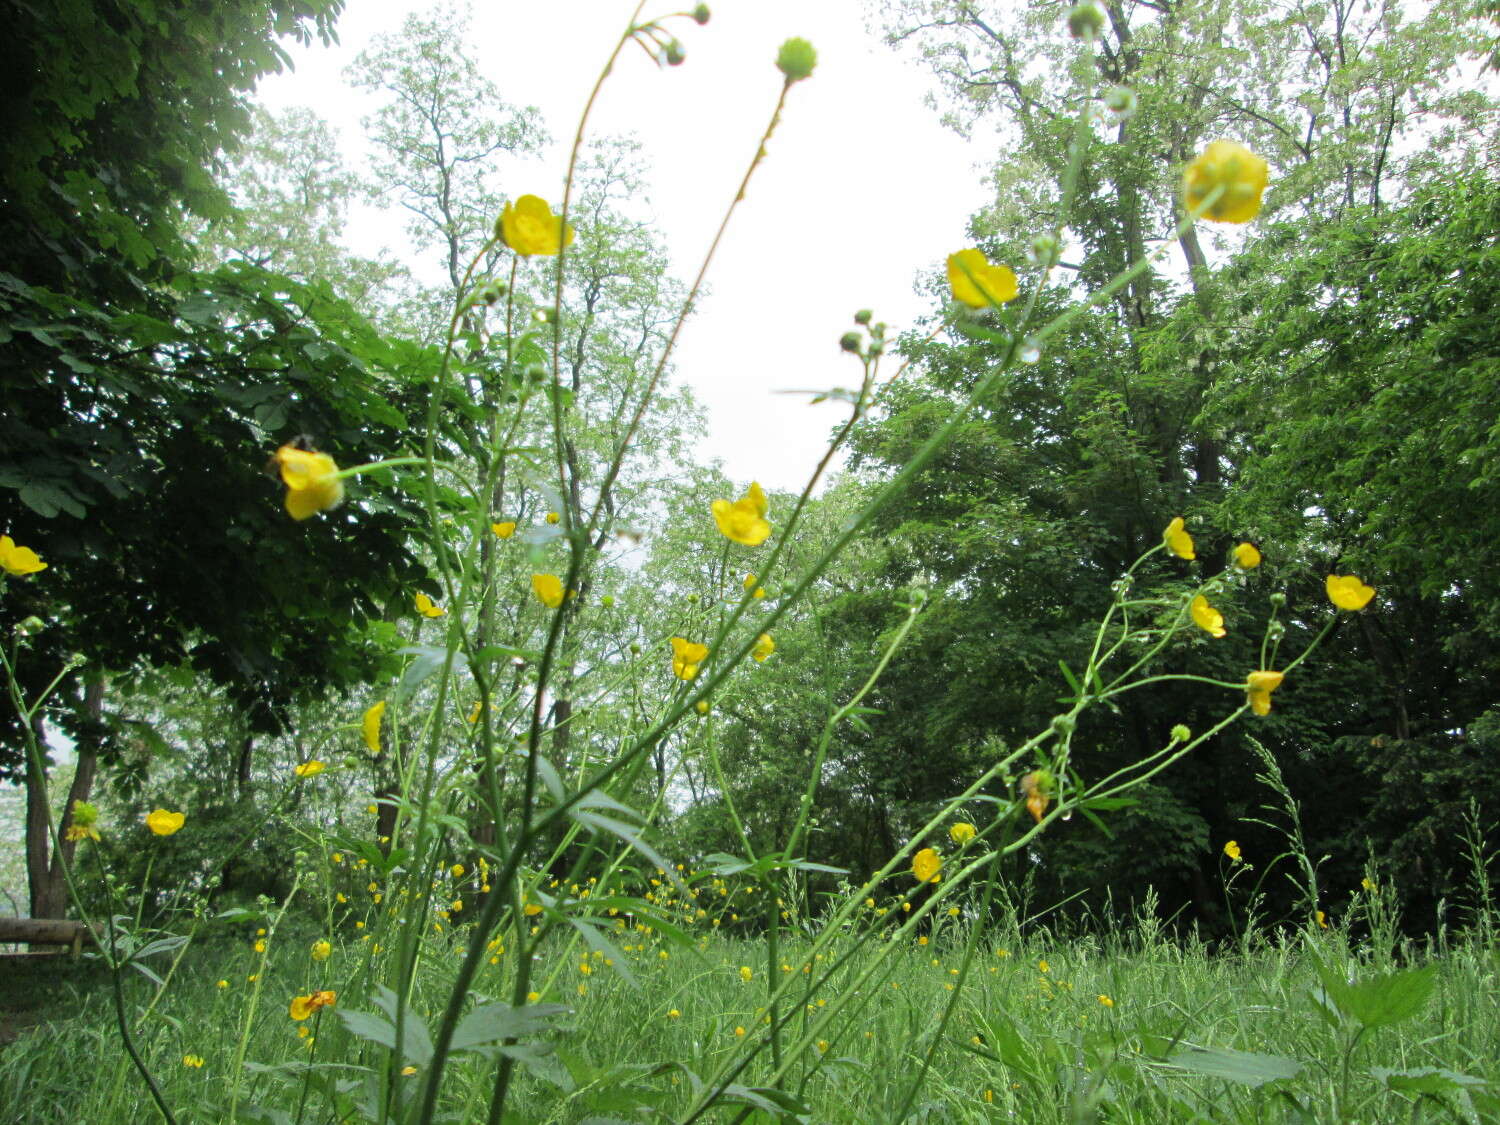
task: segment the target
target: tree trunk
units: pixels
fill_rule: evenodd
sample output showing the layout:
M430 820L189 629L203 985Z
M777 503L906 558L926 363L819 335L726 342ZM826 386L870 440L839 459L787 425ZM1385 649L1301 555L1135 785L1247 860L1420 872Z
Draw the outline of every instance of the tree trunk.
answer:
M104 683L102 675L94 674L86 684L84 702L88 725L77 743L77 764L58 829L61 845L52 855L47 828L45 761L41 763L43 773L34 773L35 762L28 762L26 777L27 799L26 828L26 848L31 916L35 918L64 918L68 903L66 870L73 865L77 842L66 840L66 833L71 824L74 802L88 800L97 771L99 745L102 739L102 710ZM42 735L39 721L35 732L40 746Z

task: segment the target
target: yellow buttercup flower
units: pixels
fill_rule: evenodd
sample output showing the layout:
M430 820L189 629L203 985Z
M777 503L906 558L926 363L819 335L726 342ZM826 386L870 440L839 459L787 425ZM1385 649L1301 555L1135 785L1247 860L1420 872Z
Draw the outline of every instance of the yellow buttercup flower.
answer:
M446 613L445 609L435 604L427 594L418 592L414 598L414 606L421 615L430 619L442 616Z
M515 521L505 521L501 522L492 523L491 528L492 532L500 539L508 539L514 535L517 525Z
M482 700L476 700L467 718L467 722L472 724L477 722L483 710L483 704Z
M388 703L383 700L374 704L365 711L362 720L362 736L365 744L370 754L378 756L381 752L381 724Z
M741 980L748 983L753 979L754 974L752 968L748 966L742 966L738 969Z
M1255 546L1248 542L1243 542L1234 548L1233 555L1235 565L1243 569L1252 569L1260 565L1262 558L1261 554Z
M1364 890L1369 893L1375 893L1377 890L1377 884L1367 876L1362 878L1361 885Z
M542 255L549 256L558 254L563 246L569 245L574 241L575 233L571 225L564 226L560 217L554 215L548 203L539 196L527 194L504 206L498 225L500 237L506 246L522 256Z
M1375 595L1375 590L1362 582L1354 575L1341 576L1329 575L1326 580L1327 595L1336 607L1343 610L1356 611L1363 609Z
M185 822L185 815L180 812L174 812L158 808L145 817L145 823L151 832L159 836L169 836L180 830Z
M1108 994L1098 994L1098 1002L1103 1006L1107 1008L1113 1008L1115 1005L1114 1001Z
M322 772L326 767L322 761L314 759L298 764L294 769L295 776L299 778L309 778Z
M1223 854L1233 862L1237 862L1241 861L1241 850L1236 840L1230 840L1223 846Z
M973 840L977 834L977 829L972 823L964 822L958 822L950 826L949 833L950 839L957 845L962 846Z
M942 862L939 854L934 848L923 848L913 856L912 870L914 876L920 883L934 883L939 881Z
M562 581L554 574L533 574L531 582L534 593L548 608L556 609L562 605L565 593Z
M1328 928L1325 912L1321 910L1317 910L1315 913L1315 920L1318 926L1324 929Z
M707 657L710 651L709 646L691 642L681 637L672 637L670 641L673 650L672 667L674 675L683 680L693 680L698 673L699 666Z
M313 943L310 949L310 956L312 960L319 962L325 961L331 956L332 950L332 946L330 942L326 940L320 940Z
M969 248L950 255L947 260L947 275L954 299L973 308L983 308L1012 301L1018 295L1017 280L1012 270L1005 265L991 265L981 250Z
M18 546L9 535L2 535L0 539L0 568L13 576L22 577L46 569L47 566L31 548Z
M278 449L273 459L288 490L285 499L286 510L296 520L303 520L318 512L333 509L343 500L344 492L342 480L337 477L338 467L329 455L302 448L295 444L287 444Z
M1267 162L1237 142L1220 140L1213 142L1186 167L1183 179L1183 204L1188 211L1197 211L1214 190L1222 187L1222 193L1203 213L1203 217L1217 221L1242 224L1259 213L1263 193L1268 181Z
M1283 683L1284 673L1277 671L1260 670L1252 672L1248 675L1246 683L1247 696L1253 713L1260 715L1270 714L1271 706L1270 695Z
M1204 595L1194 596L1190 604L1190 615L1197 626L1218 639L1226 636L1223 615L1211 606Z
M769 634L764 633L759 636L751 653L753 659L762 664L768 657L774 653L776 647L774 641Z
M298 1021L304 1020L323 1007L333 1006L336 1000L336 993L330 990L323 990L304 995L300 995L293 998L289 1006L289 1015L291 1019Z
M560 521L560 514L555 511L549 511L544 518L549 525L557 525Z
M1163 540L1169 550L1183 559L1192 560L1196 558L1192 537L1185 531L1185 520L1181 517L1174 517L1163 533Z
M729 539L747 546L758 546L772 534L771 524L764 518L768 508L766 496L758 482L752 482L744 495L732 502L718 498L712 502L711 511L720 532Z
M204 1065L204 1060L201 1056L194 1054L185 1054L182 1059L183 1065L187 1067L201 1069Z

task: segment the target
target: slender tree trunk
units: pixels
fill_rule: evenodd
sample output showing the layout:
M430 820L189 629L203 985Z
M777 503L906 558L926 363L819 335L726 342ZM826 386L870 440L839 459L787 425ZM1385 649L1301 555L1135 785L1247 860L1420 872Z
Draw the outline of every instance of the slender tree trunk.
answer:
M65 870L73 864L77 843L66 839L67 828L71 825L74 802L88 800L97 771L99 745L102 738L102 713L104 682L102 675L94 674L86 684L84 701L88 727L78 742L76 767L58 829L62 842L59 850L53 851L47 828L45 771L39 775L34 772L35 763L29 762L26 777L27 801L26 824L26 849L31 916L37 918L63 918L68 906ZM41 725L38 721L36 732L39 744L42 737Z

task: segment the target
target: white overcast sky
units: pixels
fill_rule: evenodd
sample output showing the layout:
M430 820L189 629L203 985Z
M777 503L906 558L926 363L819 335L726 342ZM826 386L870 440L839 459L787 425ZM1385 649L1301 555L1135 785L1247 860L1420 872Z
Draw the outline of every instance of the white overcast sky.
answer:
M779 390L852 386L858 365L836 347L857 308L868 307L895 329L909 326L931 306L913 292L915 275L963 246L967 217L985 201L977 166L993 159L945 129L923 101L931 81L922 67L893 53L868 31L860 0L716 0L708 26L671 20L688 53L683 66L660 69L633 46L621 58L593 118L595 132L636 134L652 164L651 207L682 279L694 273L766 124L782 80L773 63L779 43L792 35L809 39L819 52L816 72L790 92L789 107L708 276L712 293L684 333L676 357L677 370L707 410L708 426L696 459L721 458L731 478L786 489L804 484L845 408L774 393ZM570 139L592 83L635 5L621 0L550 0L540 3L476 2L469 51L510 104L538 106L554 138ZM362 147L360 118L371 106L343 82L342 70L376 34L396 30L406 15L432 6L407 0L350 0L338 26L341 45L294 50L295 71L264 80L259 97L270 109L309 105L339 129L344 157L357 165ZM567 156L560 142L508 192L557 199ZM351 241L384 240L390 220L351 224ZM666 2L644 16L691 7Z

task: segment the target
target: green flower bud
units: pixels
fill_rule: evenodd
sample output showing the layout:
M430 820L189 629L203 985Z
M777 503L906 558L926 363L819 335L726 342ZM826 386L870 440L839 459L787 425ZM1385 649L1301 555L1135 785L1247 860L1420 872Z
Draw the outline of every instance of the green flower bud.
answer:
M1131 88L1124 86L1117 86L1111 88L1104 93L1102 100L1105 109L1115 121L1124 121L1133 116L1138 108L1138 97Z
M629 646L629 650L632 655L638 655L642 652L641 647L638 643L632 642Z
M1279 609L1285 606L1286 602L1286 595L1282 592L1274 592L1269 597L1269 601L1273 608Z
M672 66L679 66L685 60L685 51L680 41L673 39L666 44L663 56L668 64Z
M615 603L615 598L611 595L604 595L601 599L601 605L605 608L611 608Z
M776 64L789 84L809 77L815 67L817 59L816 52L812 45L803 38L791 38L784 42L778 53Z
M1090 0L1084 2L1077 4L1069 13L1067 19L1070 34L1075 38L1083 40L1095 40L1104 27L1106 17L1102 9Z
M868 325L873 317L873 312L869 309L860 309L854 316L855 323L861 325Z
M700 26L705 25L709 20L711 15L709 7L705 4L699 3L693 10L691 14L694 21Z
M1178 724L1171 728L1170 737L1173 742L1185 743L1191 740L1191 731L1185 724Z
M842 350L848 352L857 354L860 350L862 339L861 334L855 331L851 331L846 333L840 338L839 345Z
M1049 267L1056 264L1060 256L1060 248L1057 239L1049 234L1041 234L1033 238L1028 248L1027 255L1028 260L1031 264L1044 267Z

